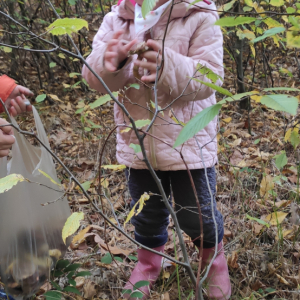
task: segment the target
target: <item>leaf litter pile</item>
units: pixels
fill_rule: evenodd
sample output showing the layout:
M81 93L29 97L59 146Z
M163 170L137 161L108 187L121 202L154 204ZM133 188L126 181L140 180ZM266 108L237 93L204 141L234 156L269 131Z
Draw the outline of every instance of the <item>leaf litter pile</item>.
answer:
M220 115L220 131L218 135L219 153L217 206L224 216L225 228L224 245L230 271L232 287L232 299L299 299L300 271L299 267L300 249L300 239L299 194L297 187L299 180L299 112L294 119L288 114L268 109L259 103L259 98L254 95L251 99L252 111L248 112L239 110L237 102L224 105ZM93 91L83 91L80 85L73 85L82 79L79 74L70 74L58 67L55 71L55 81L51 86L50 98L55 102L50 106L46 102L36 105L44 122L53 151L81 182L96 204L116 225L120 225L132 237L134 229L130 222L124 225L129 212L130 197L122 167L101 169L101 183L98 176L99 168L100 149L108 135L114 126L112 101L99 101L102 105L95 108L88 106L101 96ZM106 224L75 184L70 182L67 175L61 166L57 165L59 176L68 194L69 203L73 212L84 213L84 218L77 233L73 237L66 259L77 267L77 271L84 276L76 276L72 273L56 273L52 281L44 285L36 297L41 299L46 291L59 289L71 284L79 290L79 294L72 293L74 299L121 299L120 293L137 260L137 247L117 230ZM164 262L165 267L160 278L153 288L152 299L194 299L194 294L192 284L186 271L170 262ZM273 75L276 80L276 86L297 87L300 83L292 56L283 58L282 53L277 49L274 59L278 71L274 70ZM166 246L166 253L181 260L182 255L172 221L169 228L169 240ZM115 133L113 133L107 143L102 159L102 165L110 166L118 164L115 156ZM226 75L223 87L235 94L236 82L230 68L233 64L228 54L225 55ZM184 236L193 268L196 273L198 264L197 251L187 236ZM39 90L37 78L30 73L30 66L28 66L28 76L24 81L37 95L43 93ZM31 130L33 121L31 116L21 115L18 120L22 128ZM262 62L258 62L256 68L256 78L263 78L264 72ZM252 90L266 87L264 79L256 81ZM101 201L96 191L101 185ZM246 75L251 73L251 60ZM8 68L2 59L2 67ZM223 98L218 94L218 101ZM70 287L69 292L75 292ZM278 70L289 70L284 72Z

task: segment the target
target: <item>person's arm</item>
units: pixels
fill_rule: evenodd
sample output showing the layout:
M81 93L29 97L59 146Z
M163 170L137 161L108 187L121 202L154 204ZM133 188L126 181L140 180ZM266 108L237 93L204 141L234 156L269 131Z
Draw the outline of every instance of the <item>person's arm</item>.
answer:
M101 26L94 38L92 53L88 56L87 61L89 65L104 81L111 91L117 91L125 85L132 71L132 60L130 56L127 60L121 60L119 68L113 70L111 62L118 58L111 56L116 54L115 47L122 47L127 54L129 49L135 42L134 40L127 45L121 45L121 31L117 32L114 32L113 25L113 13L108 13L105 17ZM82 75L86 80L90 86L92 88L102 93L108 93L100 82L84 64L82 71ZM105 66L105 59L107 63ZM106 56L112 55L107 58ZM108 70L109 66L111 70Z
M223 78L224 74L223 63L223 37L219 26L215 26L213 25L217 19L213 14L201 12L202 16L200 19L199 26L193 35L190 41L189 51L187 56L182 55L169 48L165 48L165 59L163 69L158 84L158 88L163 90L168 93L174 98L179 97L187 85L190 77L192 77L197 69L197 65L200 64L210 69L215 73ZM201 100L208 98L216 91L195 80L191 80L191 81L183 94L188 94L200 90L194 99ZM195 77L205 82L211 82L206 76L197 72ZM219 79L215 84L220 86L222 85L222 81ZM190 96L181 98L185 101L191 98Z
M27 88L16 84L14 80L4 74L3 76L0 76L0 97L3 101L8 109L11 115L15 116L20 113L32 110L32 107L26 97L30 97L34 94ZM4 110L0 102L0 112L3 112Z
M14 143L15 141L15 137L13 136L13 132L12 127L8 126L4 126L6 127L0 127L0 157L4 157L8 155L11 147ZM5 120L1 118L0 119L0 126L8 124L9 123Z

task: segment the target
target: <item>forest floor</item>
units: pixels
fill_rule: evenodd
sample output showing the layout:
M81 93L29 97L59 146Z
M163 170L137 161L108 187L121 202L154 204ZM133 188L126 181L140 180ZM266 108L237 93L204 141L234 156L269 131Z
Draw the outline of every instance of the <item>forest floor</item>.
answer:
M220 131L218 135L219 153L219 163L216 167L217 173L217 204L224 217L225 232L224 241L232 285L232 299L300 299L300 270L299 266L300 250L300 223L297 190L299 154L290 143L285 141L286 133L292 125L290 115L268 109L254 100L252 102L252 110L248 112L239 110L238 103L227 104L220 113ZM58 96L53 105L42 103L37 106L46 128L53 151L85 186L101 209L116 223L114 214L122 226L128 214L130 198L123 171L102 170L102 196L103 204L100 203L96 190L99 185L98 174L100 150L106 138L114 126L112 101L94 110L86 109L83 114L76 112L98 98L98 94L93 91L83 92L79 85L73 88L70 86L80 79L79 75L71 77L65 70L57 70L51 88L51 94ZM82 269L91 271L92 276L77 279L78 287L85 299L121 299L120 292L136 262L136 246L114 228L104 225L103 220L84 197L81 191L73 185L70 187L68 178L61 166L57 165L59 176L69 192L69 203L73 212L78 211L84 212L85 218L81 228L81 234L69 249L66 257L72 261L82 263ZM187 272L181 267L170 264L164 270L153 289L152 299L194 299L194 290ZM280 72L280 68L288 69L293 74L297 73L292 55L284 58L279 49L273 56L275 66L272 73L276 86L300 87L299 77ZM117 164L115 153L115 134L112 134L107 143L101 163L105 165ZM225 54L226 73L224 87L235 93L234 64L229 55ZM182 257L177 237L174 241L174 227L171 222L169 229L169 240L166 246L166 253L172 256ZM252 89L267 87L262 62L257 62L256 71L256 81ZM193 267L196 273L198 263L197 250L185 235L186 243ZM276 166L274 156L279 154L285 150L288 160L281 172ZM32 117L23 115L18 119L24 129L32 129ZM109 263L102 257L107 257L107 251L104 239L108 243L115 260ZM251 84L251 75L252 69L251 64L246 71L246 80ZM133 225L127 224L124 230L133 236ZM269 221L271 226L267 226L257 220ZM43 291L49 290L52 286L48 284L43 287ZM66 278L61 278L56 281L63 285ZM33 80L29 87L36 91L35 86ZM294 119L299 121L300 113Z

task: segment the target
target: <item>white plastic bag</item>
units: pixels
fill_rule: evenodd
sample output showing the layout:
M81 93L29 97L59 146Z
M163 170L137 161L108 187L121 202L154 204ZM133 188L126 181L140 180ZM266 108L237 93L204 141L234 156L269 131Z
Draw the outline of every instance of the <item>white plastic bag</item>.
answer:
M39 171L43 171L59 184L52 157L43 146L35 147L29 143L23 135L14 130L16 141L12 148L12 158L7 165L6 159L2 159L0 165L0 175L5 176L11 174L20 174L31 182L24 181L19 183L7 192L0 194L0 271L1 281L5 283L5 287L9 294L18 299L27 298L39 290L40 286L49 278L49 273L55 262L65 254L66 246L62 240L62 229L70 213L68 203L61 186L54 183ZM37 110L33 106L33 112L36 125L37 134L44 144L49 147L49 143L43 126ZM55 202L44 206L40 205L48 202Z

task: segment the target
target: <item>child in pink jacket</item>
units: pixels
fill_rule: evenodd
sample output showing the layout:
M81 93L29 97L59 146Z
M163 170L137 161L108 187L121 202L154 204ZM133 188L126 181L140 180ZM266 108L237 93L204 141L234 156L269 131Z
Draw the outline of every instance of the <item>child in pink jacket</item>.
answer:
M190 6L191 0L180 2L175 1L171 14L172 0L159 0L154 9L144 19L141 14L141 6L144 0L125 0L119 2L119 6L113 6L112 11L106 15L100 28L93 41L93 50L87 61L92 68L105 82L113 92L122 89L126 96L118 98L135 121L153 118L153 109L151 103L154 99L153 83L156 77L156 66L162 59L161 51L164 34L169 18L169 22L164 48L164 64L157 81L157 104L162 108L169 106L164 112L159 114L144 141L147 157L161 181L167 196L173 196L178 220L182 230L190 236L196 246L200 247L200 224L196 201L185 165L178 152L167 145L173 145L182 128L174 119L174 115L178 121L185 123L202 110L216 103L214 90L193 79L189 84L189 78L194 76L203 81L211 82L206 76L197 71L200 65L208 67L218 75L223 76L223 39L219 27L213 25L218 18L215 5L206 0ZM206 168L211 190L214 196L216 192L216 178L214 166L217 162L216 118L185 144L177 148L182 154L194 180L201 207L204 238L203 265L207 265L215 251L215 227L212 217L214 213L217 224L218 254L212 265L208 277L208 296L212 299L228 299L231 294L231 288L227 265L222 242L224 229L222 214L217 210L215 199L213 212L211 208L211 196L207 184L204 168ZM141 212L131 220L135 228L135 239L144 245L162 252L168 237L169 212L162 201L159 190L146 166L141 152L136 153L130 144L140 144L133 130L125 130L124 125L130 125L129 120L116 103L114 108L115 122L119 125L117 135L117 158L119 163L127 165L126 175L132 200L131 207L138 201L144 192L153 193ZM147 279L152 285L159 276L161 265L161 257L141 248L138 252L138 263L124 289L133 289L136 282ZM91 87L103 93L107 93L101 84L85 66L82 74ZM128 55L130 50L135 48L137 44L145 41L151 50L143 53L142 60L137 60L137 55ZM141 81L137 80L133 73L133 66L139 67ZM149 287L143 287L139 289L145 294L144 299L149 296ZM133 83L139 83L141 88L123 88ZM218 80L217 84L221 85L222 81ZM203 149L201 154L199 146Z

